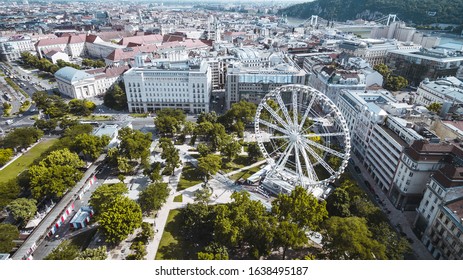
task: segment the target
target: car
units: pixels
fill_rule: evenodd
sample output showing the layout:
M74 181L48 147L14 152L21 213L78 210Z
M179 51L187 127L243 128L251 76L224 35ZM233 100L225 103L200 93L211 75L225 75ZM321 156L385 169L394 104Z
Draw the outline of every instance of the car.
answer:
M354 166L355 171L359 174L361 173L361 171L359 167L358 166Z

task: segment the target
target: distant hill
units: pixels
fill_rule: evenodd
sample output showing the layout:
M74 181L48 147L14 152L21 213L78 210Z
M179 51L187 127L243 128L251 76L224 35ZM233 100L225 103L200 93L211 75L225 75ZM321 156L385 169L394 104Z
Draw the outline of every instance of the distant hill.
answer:
M395 14L402 20L406 22L412 22L416 24L449 23L447 24L463 24L463 0L366 0L316 0L313 2L298 4L288 7L279 11L279 14L284 14L289 17L308 18L312 15L317 15L328 20L337 20L342 21L358 19L373 20L389 14Z

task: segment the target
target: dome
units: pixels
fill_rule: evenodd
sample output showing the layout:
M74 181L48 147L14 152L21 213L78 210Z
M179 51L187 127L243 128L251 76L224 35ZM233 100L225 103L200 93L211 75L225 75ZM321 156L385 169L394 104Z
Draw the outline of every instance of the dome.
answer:
M80 70L70 67L66 66L55 72L55 78L71 83L90 78L94 78L94 76L85 72L85 71Z

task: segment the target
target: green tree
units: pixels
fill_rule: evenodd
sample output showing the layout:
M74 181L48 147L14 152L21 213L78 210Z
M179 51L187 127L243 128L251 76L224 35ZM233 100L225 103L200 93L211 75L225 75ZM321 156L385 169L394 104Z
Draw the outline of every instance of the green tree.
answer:
M18 198L10 203L7 208L10 213L16 221L20 223L22 226L26 225L29 220L32 219L37 211L37 207L36 205L37 201L33 199L22 198Z
M84 166L84 162L80 160L77 154L71 152L67 149L63 149L61 150L53 151L38 164L29 168L30 185L33 197L37 199L49 196L58 198L63 196L68 189L73 187L81 177L83 173L78 169Z
M15 244L13 241L19 238L19 232L16 226L9 224L1 223L0 226L0 252L4 253L8 253L12 251L12 250L15 246Z
M138 160L138 159L142 160L149 156L149 149L151 144L152 134L150 133L144 133L140 131L132 129L128 127L123 127L119 132L118 137L121 141L119 145L119 151L120 155L124 156L131 160Z
M251 159L252 161L256 161L261 157L263 156L262 152L257 143L258 142L252 142L248 144L248 155Z
M143 212L148 213L159 210L166 201L166 200L169 195L169 189L167 183L155 183L150 185L139 194L138 202Z
M133 252L132 254L128 255L126 259L129 260L143 260L147 253L146 249L146 245L142 242L138 241L140 242L134 242L130 247L130 248Z
M437 114L439 114L441 110L442 106L442 104L440 103L434 102L427 106L427 108L428 110Z
M117 183L115 184L104 184L99 187L93 192L91 197L89 201L90 207L91 205L96 214L100 213L105 210L107 203L112 204L115 199L124 195L128 193L128 189L125 184L121 183Z
M2 166L8 162L11 158L13 155L13 150L9 148L5 149L0 149L0 166Z
M74 139L71 150L78 154L82 154L84 159L89 161L93 161L97 159L101 154L106 146L108 145L110 140L108 136L104 135L100 137L98 136L87 134L78 134Z
M43 136L43 132L37 128L29 127L25 127L23 128L16 128L6 135L2 142L3 148L20 149L24 149L28 147L39 140Z
M49 254L43 259L48 260L74 260L78 258L80 253L79 249L76 245L72 244L70 240L65 240L60 244Z
M220 155L210 154L208 156L202 157L198 159L198 169L201 173L205 175L206 179L206 182L210 177L210 176L214 175L220 170L221 164L222 161Z
M96 106L93 102L85 99L72 99L68 104L69 108L69 112L75 115L84 116L90 116L93 112L95 110Z
M405 238L398 235L398 233L391 229L391 227L388 222L380 222L380 223L370 226L369 229L371 232L374 239L385 246L385 250L386 258L392 260L403 260L406 253L411 253L412 251L409 242Z
M147 244L149 241L150 240L154 238L154 232L153 225L147 222L142 222L141 227L142 230L141 231L137 236L144 244Z
M241 145L238 141L234 140L229 137L228 138L228 139L223 142L221 148L220 146L220 151L223 156L226 156L228 161L230 161L236 157L241 151L242 146Z
M349 193L343 188L339 187L340 188L336 188L333 192L326 200L327 205L326 206L328 212L330 216L335 216L346 217L350 216L350 205L351 201Z
M214 242L204 248L204 252L198 252L197 254L198 260L228 260L229 256L227 247L220 244L216 242Z
M49 119L47 120L43 119L39 119L35 121L34 126L35 127L43 131L44 133L49 134L55 130L58 123L57 119Z
M182 134L186 137L188 135L192 135L194 132L196 127L196 123L189 121L185 121L183 125L182 132Z
M137 228L140 227L142 220L142 212L140 207L136 202L125 196L118 196L113 201L106 203L102 212L96 215L100 228L105 235L106 239L109 243L118 244L123 240Z
M67 128L65 128L63 136L66 137L73 139L79 135L82 134L91 134L93 130L93 126L89 124L74 124L76 125L72 125Z
M197 204L198 203L208 204L209 200L212 195L212 192L210 188L204 184L202 188L199 189L194 192L194 200Z
M21 189L18 183L16 178L3 183L0 183L0 209L2 209L8 205L12 201L18 197L21 191Z
M180 130L180 124L176 118L168 115L164 116L159 116L154 119L154 123L156 127L159 132L160 133L164 135L169 134L173 136L175 134Z
M272 203L272 207L271 211L277 218L279 222L286 221L296 224L300 228L306 230L316 230L324 219L327 218L328 214L325 201L318 201L313 195L308 193L304 188L298 186L289 194L279 194L277 198Z
M408 85L408 80L401 76L394 76L390 75L387 79L385 87L386 89L394 91L397 91L402 89Z
M205 122L216 123L218 119L217 113L213 111L211 112L201 112L198 116L197 120L197 124L199 124Z
M183 124L186 120L186 116L184 111L180 109L165 108L156 112L157 116L157 117L161 117L169 116L175 118L179 124Z
M325 224L325 228L327 233L324 242L324 247L328 252L329 259L335 259L339 260L346 259L361 260L382 259L386 259L385 250L385 246L372 238L372 234L368 229L365 219L357 217L346 217L344 218L335 216L328 219Z
M159 142L162 149L161 156L161 158L165 160L166 166L164 172L169 174L169 173L173 175L174 173L175 168L177 168L180 164L181 163L179 154L179 150L175 148L174 144L171 142L173 141L168 138L161 138Z
M204 157L211 153L211 150L209 146L205 144L200 143L200 144L197 145L197 150L200 156L200 157Z
M92 249L88 248L81 252L80 253L76 260L106 260L107 258L107 250L106 246L99 246L101 247L94 248Z
M115 85L107 91L105 95L104 96L104 105L108 107L116 110L123 111L128 109L127 101L127 97L126 94L123 90L124 86L122 82L120 83Z
M275 230L274 243L275 247L283 247L283 252L282 259L284 260L286 257L286 253L288 248L292 248L294 249L299 248L308 243L308 239L304 231L298 226L294 223L286 221L281 221L283 222L279 223Z
M196 203L192 204L188 203L186 207L181 209L180 216L183 223L180 230L182 235L184 239L193 244L201 244L205 242L209 242L213 238L214 217L215 213L212 207L207 205L203 203Z
M161 168L161 164L159 162L155 162L154 164L153 162L153 167L150 174L150 178L152 181L153 182L157 183L162 181Z

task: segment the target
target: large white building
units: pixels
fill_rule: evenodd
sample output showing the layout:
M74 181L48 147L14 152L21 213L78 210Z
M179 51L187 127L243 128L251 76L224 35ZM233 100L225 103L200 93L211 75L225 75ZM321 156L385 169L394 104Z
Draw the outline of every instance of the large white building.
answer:
M138 55L135 59L136 66L127 71L124 75L124 82L126 91L129 110L131 112L151 112L165 108L181 109L189 113L209 112L209 105L212 88L212 76L210 68L207 61L198 59L185 61L170 62L166 60L161 60L151 59L146 55Z
M372 39L363 39L355 41L347 40L341 42L338 47L342 51L356 57L359 57L367 61L372 67L378 64L384 63L387 53L392 50L398 50L405 49L418 50L420 46L412 43L406 43L398 42L394 40Z
M106 68L102 68L84 71L69 67L62 68L55 73L55 76L60 93L71 98L83 99L98 96L104 95L108 89L121 79L121 75L128 69L127 65L122 67Z
M458 79L454 77L444 77L446 78L441 78L434 81L430 81L427 79L420 83L419 87L417 89L417 96L415 102L422 105L427 106L433 103L438 103L442 104L447 103L463 104L463 82Z
M305 84L305 80L306 72L300 68L281 53L276 53L264 52L251 48L236 48L230 51L234 55L238 62L228 65L226 79L226 109L230 108L232 104L238 102L243 99L253 103L257 103L270 91L286 84Z
M27 36L19 35L20 36L4 37L0 37L0 60L7 61L13 61L18 59L21 57L21 53L26 51L28 52L34 50L34 46L31 40L31 37Z

